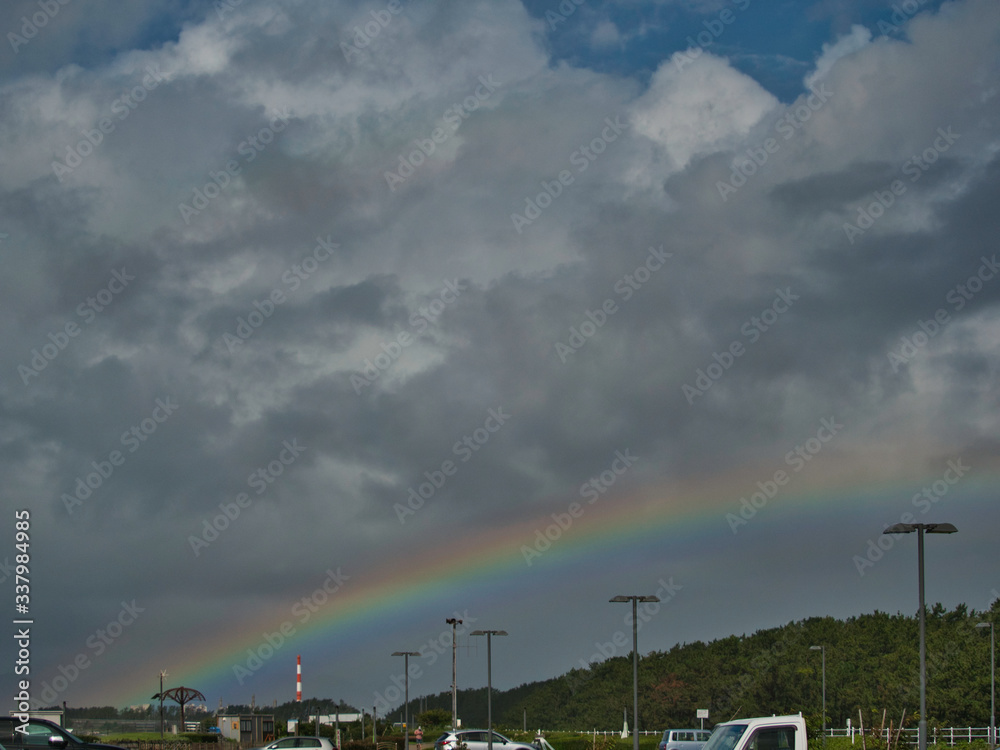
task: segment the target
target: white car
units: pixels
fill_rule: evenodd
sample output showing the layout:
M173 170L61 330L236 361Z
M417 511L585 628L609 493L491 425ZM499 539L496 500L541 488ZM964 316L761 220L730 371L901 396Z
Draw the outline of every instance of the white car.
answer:
M489 734L487 730L475 729L462 729L455 732L448 731L436 740L434 748L438 750L489 750ZM533 746L514 742L494 731L492 737L492 745L494 750L538 750Z
M697 729L688 729L686 730L665 730L662 738L658 746L658 750L701 750L702 747L709 738L711 732L707 730Z
M339 750L333 744L330 739L324 737L302 736L290 736L275 741L261 748L257 748L254 750Z

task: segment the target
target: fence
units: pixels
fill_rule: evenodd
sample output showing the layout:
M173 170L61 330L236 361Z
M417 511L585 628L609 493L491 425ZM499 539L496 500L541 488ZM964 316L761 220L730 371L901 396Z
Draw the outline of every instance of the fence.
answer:
M952 747L958 743L970 743L979 739L990 744L990 727L986 727L967 727L929 728L928 744L945 744ZM860 743L860 729L853 726L849 728L828 728L826 736L835 737L852 737L852 745L856 741ZM903 728L900 734L901 741L914 745L918 745L918 731L917 727ZM596 735L604 737L621 737L621 730L580 730L576 733L591 736ZM661 731L639 731L639 736L661 735ZM879 735L888 741L890 729L886 728ZM868 728L866 735L871 736L874 732ZM897 729L893 729L893 739L896 735Z
M976 740L981 740L990 743L990 727L956 727L940 728L934 727L928 729L928 742L934 744L942 743L952 747L957 743L970 743ZM828 729L828 736L851 737L853 743L856 736L860 734L860 730L853 726L849 728L834 728ZM903 729L899 739L905 742L914 745L918 744L918 729L913 727ZM889 740L889 729L885 728L881 733L883 739ZM868 730L867 734L871 734L872 730ZM894 735L897 730L893 730Z

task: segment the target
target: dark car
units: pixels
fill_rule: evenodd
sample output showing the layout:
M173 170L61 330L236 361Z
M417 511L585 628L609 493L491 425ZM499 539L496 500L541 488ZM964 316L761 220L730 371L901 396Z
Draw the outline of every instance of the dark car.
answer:
M0 716L0 745L7 750L124 750L116 746L85 742L53 722L39 718L29 718L26 724L12 716Z

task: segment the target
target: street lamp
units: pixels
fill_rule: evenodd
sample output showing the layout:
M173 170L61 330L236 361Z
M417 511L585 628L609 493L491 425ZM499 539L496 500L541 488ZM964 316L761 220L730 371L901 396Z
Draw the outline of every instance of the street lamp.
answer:
M632 602L633 655L633 750L639 750L638 725L638 662L637 639L637 602L659 602L660 600L657 596L649 595L617 595L608 601L615 603Z
M825 748L826 742L826 710L825 705L826 701L825 678L825 645L813 646L809 646L810 650L821 650L822 678L822 735L823 745Z
M453 674L452 685L452 732L457 731L457 673L456 668L457 664L456 653L457 649L456 644L456 624L463 624L463 620L455 618L447 618L446 623L452 625L452 670Z
M992 748L995 748L997 744L995 707L995 653L994 626L992 622L983 622L976 625L977 628L990 627L990 654L991 676L991 708L990 737L989 742Z
M150 698L153 699L159 699L160 705L160 726L161 740L164 738L164 725L163 702L164 698L163 681L164 677L168 675L165 670L161 670L159 675L160 685L160 692Z
M409 714L408 685L409 676L408 665L409 656L419 656L419 652L407 651L398 651L391 654L394 656L404 656L404 672L405 670L404 685L405 700L404 707L404 749L409 750Z
M926 650L924 588L924 533L948 534L957 532L957 528L949 523L898 523L885 529L882 534L897 534L918 532L918 578L919 600L919 658L920 680L920 716L918 724L918 750L926 750L927 738L926 703Z
M492 636L507 636L508 632L501 630L476 630L469 634L473 636L479 636L486 635L487 639L488 694L487 692L488 706L488 750L493 750L493 735L491 705L491 640Z

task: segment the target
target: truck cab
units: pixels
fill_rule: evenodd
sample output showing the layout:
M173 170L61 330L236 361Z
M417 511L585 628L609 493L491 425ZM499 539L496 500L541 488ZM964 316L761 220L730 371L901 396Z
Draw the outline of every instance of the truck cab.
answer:
M702 750L808 750L805 720L801 714L793 715L748 718L729 721L717 725Z

